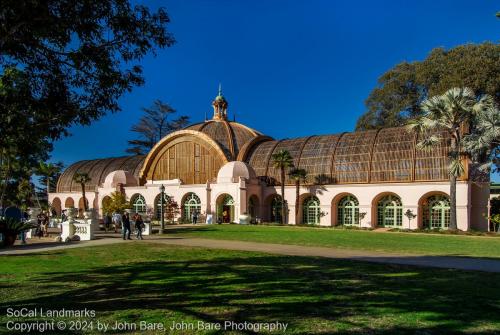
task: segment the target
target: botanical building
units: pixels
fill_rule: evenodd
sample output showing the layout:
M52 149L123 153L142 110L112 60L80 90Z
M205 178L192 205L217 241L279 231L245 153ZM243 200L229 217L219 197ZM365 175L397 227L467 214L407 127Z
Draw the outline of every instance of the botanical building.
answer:
M84 208L80 186L73 182L75 172L87 172L92 179L86 186L86 195L91 206L102 214L102 206L116 190L124 192L134 211L159 217L161 200L160 186L164 185L166 194L173 197L181 206L180 216L189 222L194 211L202 218L211 213L215 221L219 218L224 222L239 222L240 215L247 214L255 221L274 222L281 220L280 171L272 166L272 154L282 150L289 151L296 167L306 169L307 177L300 189L299 208L295 216L296 190L294 181L287 175L285 182L285 199L288 205L288 224L349 225L368 227L431 228L447 228L449 224L449 197L447 141L441 133L441 146L430 151L417 149L418 137L402 128L394 128L276 140L242 124L227 120L227 101L220 93L212 103L214 111L213 118L170 134L159 141L147 156L135 156L81 161L68 167L58 181L56 193L51 193L49 199L57 212L68 207ZM458 228L464 230L475 229L486 230L488 225L484 216L488 211L489 180L479 174L469 162L465 162L467 174L457 182L457 206ZM417 216L410 221L404 214L409 210Z

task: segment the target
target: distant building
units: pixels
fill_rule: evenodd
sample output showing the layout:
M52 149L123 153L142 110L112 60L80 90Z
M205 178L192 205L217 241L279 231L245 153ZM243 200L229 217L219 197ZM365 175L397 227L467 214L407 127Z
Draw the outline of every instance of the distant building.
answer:
M417 137L403 128L393 128L276 140L242 124L228 120L226 100L220 92L212 104L214 111L213 118L170 134L159 141L147 156L136 156L80 161L68 167L59 179L56 192L48 196L56 211L69 207L84 208L79 186L72 181L75 172L87 172L93 180L86 185L87 197L92 207L102 213L102 205L114 190L124 192L136 212L149 212L158 219L160 215L160 185L164 185L167 193L181 205L181 219L190 221L194 210L203 218L208 214L225 222L238 222L242 214L248 214L254 221L271 222L280 221L282 200L280 196L279 173L272 165L272 154L287 149L294 160L294 166L307 170L307 179L300 191L298 216L294 215L296 191L293 181L286 176L285 196L288 206L287 222L291 224L348 225L367 227L421 228L425 227L446 229L450 223L447 142L441 135L441 146L429 151L416 149ZM457 205L458 229L486 230L488 225L484 215L488 210L488 201L490 193L489 176L483 176L470 162L465 162L466 174L457 183ZM409 222L404 213L409 209L418 216Z

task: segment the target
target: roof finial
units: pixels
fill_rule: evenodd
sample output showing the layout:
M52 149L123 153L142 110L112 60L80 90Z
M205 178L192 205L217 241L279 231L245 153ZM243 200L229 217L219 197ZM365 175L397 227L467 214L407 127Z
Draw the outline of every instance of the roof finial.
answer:
M219 83L218 96L222 96L222 90L221 83Z

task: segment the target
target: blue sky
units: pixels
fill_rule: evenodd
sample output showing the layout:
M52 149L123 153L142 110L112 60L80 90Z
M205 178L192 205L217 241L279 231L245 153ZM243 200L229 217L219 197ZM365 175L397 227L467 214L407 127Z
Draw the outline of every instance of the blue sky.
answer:
M300 1L184 0L180 1L147 1L143 3L153 8L165 6L173 22L168 26L178 42L172 47L159 51L157 57L149 56L142 61L146 84L123 97L120 101L122 112L109 115L87 127L75 127L71 129L72 136L55 142L52 161L63 161L67 165L80 160L124 155L128 140L136 136L128 130L141 117L141 107L149 107L156 98L173 105L180 115L189 115L193 122L203 121L205 113L212 114L211 101L216 95L219 82L228 101L230 119L236 112L236 120L275 138L284 138L318 134L327 134L353 130L356 120L364 111L364 101L376 83L378 77L399 62L424 59L431 49L437 47L449 48L461 44L500 40L500 22L494 15L500 8L500 3L490 0L464 1L460 0L382 1Z

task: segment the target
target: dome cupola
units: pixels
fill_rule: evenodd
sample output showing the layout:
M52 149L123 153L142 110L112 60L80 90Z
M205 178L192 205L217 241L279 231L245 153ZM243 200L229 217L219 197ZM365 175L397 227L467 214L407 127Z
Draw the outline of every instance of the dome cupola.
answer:
M212 105L214 109L214 114L213 119L216 120L227 120L227 110L228 104L222 93L221 85L219 83L219 89L218 94L212 103Z

